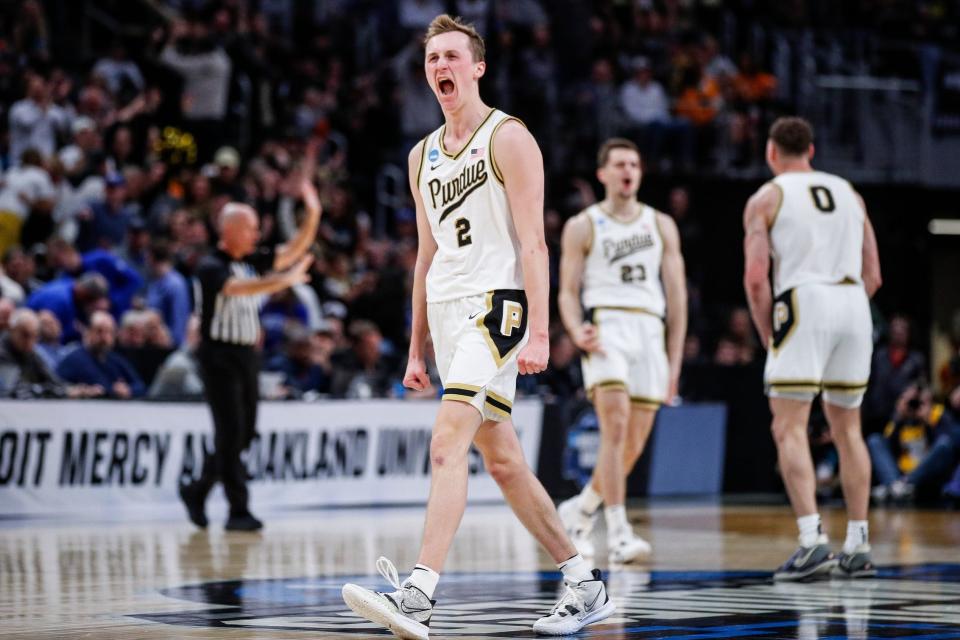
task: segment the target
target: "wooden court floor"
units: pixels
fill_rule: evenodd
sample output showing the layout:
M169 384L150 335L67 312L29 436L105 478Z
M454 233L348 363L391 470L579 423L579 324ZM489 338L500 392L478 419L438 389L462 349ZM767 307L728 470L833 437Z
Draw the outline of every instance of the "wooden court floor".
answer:
M422 508L397 509L352 509L273 514L262 534L225 533L217 524L204 533L194 530L183 520L136 523L102 522L0 521L0 638L381 638L385 637L349 614L338 595L345 578L385 588L373 565L380 554L392 558L403 576L414 562L422 521ZM618 615L581 636L604 638L871 638L875 637L960 638L960 516L957 512L880 509L871 513L871 536L881 577L859 581L827 580L805 584L773 585L769 573L796 548L795 522L787 506L660 503L630 509L635 528L653 544L654 553L648 562L618 568L596 563L609 574L609 592L618 605ZM555 568L505 506L469 506L439 588L432 637L497 638L533 637L528 626L554 603L558 584ZM845 530L845 516L835 508L822 512L833 543L839 545Z

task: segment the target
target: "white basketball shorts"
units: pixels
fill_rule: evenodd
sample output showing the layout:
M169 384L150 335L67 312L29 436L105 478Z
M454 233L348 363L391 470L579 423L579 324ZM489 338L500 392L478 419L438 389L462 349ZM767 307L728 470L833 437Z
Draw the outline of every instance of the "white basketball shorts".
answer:
M439 374L444 387L443 399L465 402L475 407L485 420L505 421L510 418L518 373L517 355L527 338L527 305L525 293L521 290L497 290L486 293L427 305L428 322L434 347Z
M862 286L855 284L806 284L787 291L776 298L773 305L773 338L768 353L765 370L765 384L768 396L811 401L822 389L825 402L847 408L860 407L868 382L873 348L871 315L867 295Z
M656 409L662 404L668 391L669 371L665 345L665 329L663 320L657 316L641 310L598 307L589 311L588 318L597 327L602 353L596 352L584 355L582 362L584 382L589 394L598 388L619 388L627 391L634 406Z

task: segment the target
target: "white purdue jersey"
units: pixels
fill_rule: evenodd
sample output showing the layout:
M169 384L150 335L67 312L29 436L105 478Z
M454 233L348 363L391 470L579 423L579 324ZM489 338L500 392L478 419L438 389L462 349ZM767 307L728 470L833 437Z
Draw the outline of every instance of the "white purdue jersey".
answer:
M665 300L661 277L663 242L658 226L656 210L644 204L640 204L640 214L631 221L623 222L605 213L598 203L584 210L592 226L591 245L586 255L582 286L582 301L585 308L619 307L645 311L662 318L665 314Z
M423 143L417 182L431 229L438 248L426 278L426 296L428 302L441 302L479 294L498 289L523 289L523 283L518 241L501 174L493 158L494 135L499 126L512 118L499 110L492 109L468 141L455 155L444 148L443 139L445 125L429 135Z
M862 249L865 219L865 212L852 186L844 179L828 173L815 172L790 172L779 175L772 182L781 189L782 201L770 230L770 234L774 264L774 296L801 285L818 284L862 283Z

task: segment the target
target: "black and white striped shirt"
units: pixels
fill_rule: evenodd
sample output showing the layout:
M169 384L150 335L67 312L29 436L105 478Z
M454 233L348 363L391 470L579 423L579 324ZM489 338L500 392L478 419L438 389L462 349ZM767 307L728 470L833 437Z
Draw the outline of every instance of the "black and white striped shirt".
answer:
M195 281L196 307L201 310L201 333L203 341L208 342L252 346L256 344L260 335L260 324L259 313L265 297L261 295L239 296L226 296L221 289L230 278L252 279L273 268L274 252L272 248L262 248L241 260L236 260L226 253L219 249L204 257L198 265Z

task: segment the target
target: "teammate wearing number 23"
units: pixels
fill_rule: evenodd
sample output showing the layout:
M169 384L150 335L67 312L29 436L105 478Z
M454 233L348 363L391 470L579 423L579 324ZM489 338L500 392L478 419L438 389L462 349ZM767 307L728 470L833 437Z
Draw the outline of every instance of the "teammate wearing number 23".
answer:
M560 504L559 513L578 550L585 555L594 555L591 536L602 503L607 527L608 558L612 563L632 562L651 552L651 545L633 532L625 512L626 479L642 454L660 405L676 396L687 322L685 277L678 230L672 218L637 200L642 177L641 158L636 145L628 139L614 138L604 142L597 155L597 176L605 191L603 200L570 219L563 231L558 304L561 318L574 343L583 353L583 379L597 412L600 429L600 446L593 476L580 494Z

